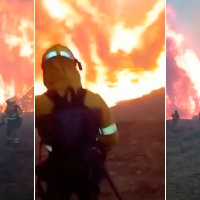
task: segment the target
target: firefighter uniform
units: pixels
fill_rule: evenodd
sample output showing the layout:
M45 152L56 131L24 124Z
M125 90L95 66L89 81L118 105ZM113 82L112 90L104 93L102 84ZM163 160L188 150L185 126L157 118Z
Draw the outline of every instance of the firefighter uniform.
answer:
M7 144L11 144L10 143L12 139L16 147L18 143L17 129L19 128L19 126L20 122L21 124L22 118L22 111L18 105L17 106L15 99L13 98L11 98L6 101L7 105L6 109L5 110L5 115L4 115L7 122L6 130L7 138Z
M56 90L60 95L64 95L64 93L67 87L72 87L76 90L82 87L81 84L81 80L80 75L76 67L77 63L80 70L81 68L80 63L75 59L73 55L69 49L63 46L59 45L55 45L46 51L44 55L42 60L43 78L44 84L48 90ZM106 103L99 95L87 90L85 97L85 102L84 100L85 105L93 110L98 110L100 114L100 118L99 118L101 137L100 135L99 141L103 143L109 149L113 147L118 141L118 134L116 125L110 110ZM36 128L40 136L42 137L42 134L45 134L45 128L41 122L40 117L50 114L52 110L53 106L53 102L44 94L35 97L35 116L36 122L35 120ZM45 144L50 151L48 144L51 139L46 134L45 137L41 138ZM68 98L70 99L70 95Z

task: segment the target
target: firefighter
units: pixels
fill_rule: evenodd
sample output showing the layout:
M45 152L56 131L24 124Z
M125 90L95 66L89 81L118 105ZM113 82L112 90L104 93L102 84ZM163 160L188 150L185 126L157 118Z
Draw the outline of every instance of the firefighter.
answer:
M172 115L171 114L174 125L175 127L177 125L179 118L179 114L177 110L176 109Z
M11 98L7 100L6 99L7 106L4 112L2 119L3 122L6 122L7 126L6 126L7 144L8 145L10 145L13 139L14 145L17 149L18 145L18 140L17 131L20 127L22 123L23 120L22 115L22 111L19 105L17 105L15 98Z
M52 134L47 127L52 126L50 119L56 103L54 101L55 98L50 98L49 94L57 94L57 96L55 95L57 99L66 98L66 103L71 101L72 102L75 96L80 92L81 100L85 107L86 107L93 111L97 111L98 115L98 132L100 128L101 135L96 139L98 140L99 148L95 148L99 153L100 145L106 151L112 149L118 142L118 134L117 127L114 120L109 108L101 96L90 91L82 89L81 80L79 72L77 69L82 70L81 64L74 56L70 50L66 47L58 44L48 49L44 54L42 59L43 81L48 91L48 92L36 97L35 100L35 122L37 131L41 138L41 140L46 146L49 152L49 155L53 155L54 149L52 146L56 137L52 137ZM80 200L84 199L93 200L93 199L97 200L99 195L98 184L94 187L92 186L88 189L83 182L82 188L77 189L77 195ZM59 196L54 196L52 188L49 195L49 199L57 198ZM91 194L90 192L94 193L95 198L89 197ZM36 170L37 176L40 176L39 170ZM66 93L68 87L69 89L70 93ZM67 124L73 126L73 122ZM68 117L65 117L65 121L67 121ZM85 186L84 192L82 191ZM64 121L61 118L60 121Z

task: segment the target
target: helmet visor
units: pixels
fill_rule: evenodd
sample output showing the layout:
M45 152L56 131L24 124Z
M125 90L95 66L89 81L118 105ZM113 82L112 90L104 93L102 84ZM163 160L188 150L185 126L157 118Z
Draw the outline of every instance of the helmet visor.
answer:
M60 51L51 51L46 54L43 59L43 63L44 62L54 57L58 56L65 57L73 61L75 61L75 59L72 53L68 51L64 51L62 50Z

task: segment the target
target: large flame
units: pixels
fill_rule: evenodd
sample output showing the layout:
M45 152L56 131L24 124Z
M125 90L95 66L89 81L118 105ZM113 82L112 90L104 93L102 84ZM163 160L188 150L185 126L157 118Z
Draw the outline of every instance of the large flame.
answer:
M83 0L75 1L71 0L67 1L63 0L36 0L36 73L35 94L38 95L43 93L46 89L42 83L42 72L40 68L42 53L51 45L58 43L64 44L70 48L78 59L83 63L84 70L81 74L83 85L93 91L100 94L111 107L121 100L126 100L140 97L155 90L165 86L165 71L166 67L165 62L165 16L164 12L165 8L165 4L163 0L144 0L138 1L136 5L134 1L121 1L117 0L107 1L95 1Z
M192 48L187 48L187 40L181 32L174 29L170 22L177 15L171 6L168 6L167 9L167 23L166 27L167 45L167 97L166 101L167 107L167 118L169 118L174 110L177 109L179 110L181 117L190 118L198 113L200 106L200 83L199 79L200 75L200 59Z
M0 21L1 35L0 40L1 48L0 71L0 105L4 107L6 99L15 96L18 101L30 90L33 85L34 81L34 1L25 1L13 0L11 1L1 0L0 7L0 15L1 23ZM33 111L33 101L32 105L25 108L24 107L25 104L22 105L24 111Z

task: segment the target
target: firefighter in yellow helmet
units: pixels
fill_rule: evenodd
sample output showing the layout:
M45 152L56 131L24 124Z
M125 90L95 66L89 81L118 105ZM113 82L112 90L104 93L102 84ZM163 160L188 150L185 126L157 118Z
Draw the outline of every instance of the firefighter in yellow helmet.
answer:
M7 138L7 145L10 145L12 139L13 139L14 145L17 149L18 145L18 140L17 131L21 125L23 120L22 115L22 111L19 105L16 104L16 101L14 97L13 97L6 100L7 106L5 110L4 114L2 118L2 122L3 124L6 120L7 122L6 130Z
M90 114L86 109L91 110L94 115L92 118L96 120L98 127L98 137L88 133L87 137L83 137L84 133L82 133L82 139L79 139L79 147L88 140L89 137L95 137L95 142L99 145L91 147L101 154L102 146L104 150L109 150L118 143L118 134L115 122L109 108L101 96L90 91L82 88L80 75L77 69L82 70L81 63L77 60L69 49L59 44L48 49L44 54L42 59L43 81L48 91L40 96L36 96L35 101L35 122L37 130L42 142L45 144L49 152L49 157L56 154L64 143L66 146L71 147L73 146L71 141L75 141L78 137L78 132L80 132L84 129L86 129L90 132L86 125L91 119L86 119ZM80 179L78 188L76 192L80 200L87 198L89 200L98 199L98 191L97 187L91 185L91 181L87 183L86 179L82 185ZM55 188L49 186L49 199L57 198L53 193ZM42 167L36 167L36 173L38 177L42 174ZM89 197L91 190L96 191L96 197L94 198ZM64 189L66 194L67 186L69 189L69 185L65 184ZM78 115L82 115L85 120L79 119ZM66 152L64 146L60 152ZM65 109L69 109L67 113L63 114ZM54 179L53 184L60 182ZM70 132L64 131L65 128L72 131ZM58 120L51 122L52 118ZM67 168L67 166L63 163L61 164ZM58 136L61 131L64 132ZM69 147L67 152L71 151ZM76 184L78 183L71 183L71 185ZM68 126L76 126L74 128ZM58 114L53 115L53 112ZM61 183L60 188L63 187ZM62 117L60 113L63 113ZM73 134L73 130L76 130ZM88 156L91 153L87 153ZM76 157L75 155L71 157ZM58 116L54 117L51 116Z

